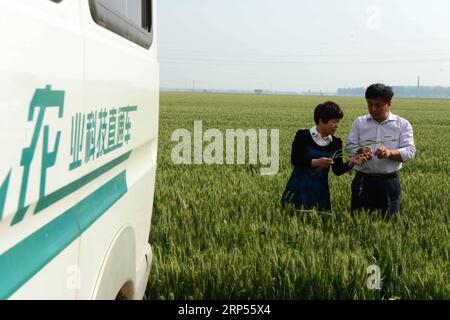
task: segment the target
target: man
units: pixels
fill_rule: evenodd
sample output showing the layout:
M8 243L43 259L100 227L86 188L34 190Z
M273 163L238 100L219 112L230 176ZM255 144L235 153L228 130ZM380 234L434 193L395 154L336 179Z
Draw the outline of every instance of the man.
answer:
M352 212L359 210L380 210L383 215L397 213L400 209L400 197L401 191L400 187L399 174L403 162L409 161L414 157L416 149L414 143L412 126L407 120L391 112L391 104L394 94L391 87L377 83L370 86L366 89L365 96L367 102L369 114L357 118L353 123L347 140L346 149L349 155L360 154L361 164L354 166L356 175L352 183L352 191L351 208Z

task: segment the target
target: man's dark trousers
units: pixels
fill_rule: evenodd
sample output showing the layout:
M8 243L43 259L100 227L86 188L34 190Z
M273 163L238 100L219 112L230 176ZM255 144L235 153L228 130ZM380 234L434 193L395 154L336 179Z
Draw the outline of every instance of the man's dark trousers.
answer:
M351 207L352 214L356 211L363 210L373 211L378 210L385 216L387 212L390 215L400 211L400 196L401 192L399 175L398 173L384 174L368 174L357 172L351 186L352 190Z

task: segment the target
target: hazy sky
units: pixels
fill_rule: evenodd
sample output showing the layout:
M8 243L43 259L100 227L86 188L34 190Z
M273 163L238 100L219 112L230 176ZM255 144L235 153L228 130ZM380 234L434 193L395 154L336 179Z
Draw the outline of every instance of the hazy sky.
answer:
M176 88L233 89L253 89L306 91L311 90L335 91L339 87L366 86L374 82L383 82L390 85L416 85L419 74L423 85L435 85L450 86L450 26L448 18L450 10L450 0L373 0L277 0L159 0L158 5L158 39L161 79L161 87Z

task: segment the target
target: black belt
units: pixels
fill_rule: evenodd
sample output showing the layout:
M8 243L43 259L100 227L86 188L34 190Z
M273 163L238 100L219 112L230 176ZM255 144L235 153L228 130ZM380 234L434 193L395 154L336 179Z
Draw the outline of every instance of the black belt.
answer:
M357 171L357 175L359 175L363 177L374 179L388 179L397 178L399 175L399 171L391 173L384 174L372 173L365 173Z

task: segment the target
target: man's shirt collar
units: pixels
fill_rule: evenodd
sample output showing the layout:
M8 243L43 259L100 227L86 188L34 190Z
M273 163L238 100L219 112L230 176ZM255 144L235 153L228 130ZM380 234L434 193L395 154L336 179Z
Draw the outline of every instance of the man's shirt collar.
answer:
M389 121L395 121L397 118L398 117L391 112L389 112L389 114L387 118L387 119L382 122L381 123L381 124ZM368 115L367 113L366 120L367 122L371 121L376 122L369 113Z

